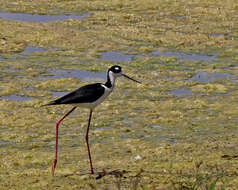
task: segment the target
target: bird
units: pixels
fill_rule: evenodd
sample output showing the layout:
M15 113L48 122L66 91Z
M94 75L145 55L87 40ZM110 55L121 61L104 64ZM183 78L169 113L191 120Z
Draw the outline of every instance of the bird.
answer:
M59 126L62 121L68 116L78 107L82 107L87 108L90 110L86 134L85 137L86 142L88 151L88 155L90 166L91 174L94 174L94 172L91 155L90 151L89 140L88 134L89 134L90 125L93 111L94 111L95 107L99 105L101 103L110 95L113 90L115 86L115 82L117 78L122 76L128 79L141 84L141 82L134 79L130 77L122 72L122 68L118 65L113 65L108 69L107 74L107 80L104 84L102 83L95 83L86 85L79 88L67 94L66 95L55 100L51 101L43 106L59 105L66 104L73 105L73 108L69 111L61 118L56 122L56 133L55 152L55 156L54 161L52 165L52 174L54 177L55 169L57 164L58 154L58 136Z

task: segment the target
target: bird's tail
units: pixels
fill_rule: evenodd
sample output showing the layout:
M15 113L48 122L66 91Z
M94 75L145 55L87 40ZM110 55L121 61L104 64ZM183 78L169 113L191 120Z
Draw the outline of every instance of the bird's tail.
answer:
M53 105L57 105L58 104L55 100L53 101L52 101L46 104L42 105L41 106L41 107Z

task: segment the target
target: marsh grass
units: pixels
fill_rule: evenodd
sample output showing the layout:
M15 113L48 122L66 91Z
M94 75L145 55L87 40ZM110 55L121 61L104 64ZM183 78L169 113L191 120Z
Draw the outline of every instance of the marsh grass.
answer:
M0 81L0 96L29 96L33 98L26 101L0 99L0 190L51 189L70 190L105 189L169 190L174 189L219 190L223 189L236 190L238 186L238 160L230 155L237 155L238 89L237 43L238 8L236 0L222 1L210 0L177 1L153 0L127 0L57 1L34 0L10 1L0 0L1 10L6 11L45 14L72 14L91 13L88 18L42 23L11 21L0 19ZM70 77L57 79L44 77L52 75L51 70L65 70L72 69L99 72L106 71L114 62L100 59L101 55L109 50L126 54L141 55L127 62L118 62L127 74L143 82L141 86L122 79L117 80L117 87L113 93L94 113L90 135L90 142L96 172L105 172L104 176L96 180L97 175L89 175L88 158L84 138L88 115L88 110L78 109L63 122L60 128L60 153L55 178L51 177L50 171L54 155L55 131L55 122L72 107L68 106L40 107L54 98L51 91L68 92L88 83L76 77ZM151 56L157 50L167 52L182 52L182 54L194 54L217 57L213 61L181 60L177 57L159 56ZM197 72L222 73L231 77L203 83L190 80ZM187 97L177 97L170 94L171 90L188 88L194 93ZM20 55L27 46L43 48L48 51ZM139 155L141 160L134 159ZM161 126L159 129L152 126Z
M205 173L200 168L202 164L202 161L195 163L195 165L194 170L191 175L184 175L181 181L179 182L174 183L174 189L179 190L224 190L225 188L225 184L224 177L227 175L224 173L225 172L218 169L220 168L215 168L218 170L212 173Z

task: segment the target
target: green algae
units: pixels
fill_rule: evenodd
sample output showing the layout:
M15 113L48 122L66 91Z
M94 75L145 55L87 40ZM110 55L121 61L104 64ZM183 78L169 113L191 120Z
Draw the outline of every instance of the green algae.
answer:
M8 31L8 37L21 42L26 42L35 45L47 47L48 46L69 49L67 44L71 43L71 50L87 50L95 56L97 52L115 49L122 49L126 50L128 46L133 47L132 51L143 53L156 49L160 46L179 49L186 51L192 50L197 51L210 50L235 47L234 39L223 36L209 35L217 33L229 33L232 37L235 33L232 26L237 22L233 18L237 8L234 1L230 1L223 9L223 11L219 11L220 4L216 4L217 9L212 7L215 1L205 2L207 1L179 2L164 3L163 1L155 1L145 2L141 0L138 2L115 1L108 3L97 1L91 1L87 3L71 1L56 1L52 3L47 3L43 1L38 2L34 1L29 4L27 1L15 2L10 6L12 3L1 2L3 10L23 12L51 13L52 10L54 14L71 12L88 11L93 13L89 18L77 20L73 19L66 21L60 21L40 24L0 20L4 27L2 30ZM229 14L230 9L234 10L234 14ZM15 28L15 31L10 30L12 24ZM60 34L55 31L61 30ZM120 47L116 46L120 43Z
M198 85L196 85L192 87L192 91L197 92L210 92L219 93L223 93L227 92L227 89L224 85L220 84L203 84L205 85L200 84Z
M76 88L78 84L78 80L76 80L72 78L62 78L64 79L60 79L50 80L44 81L40 83L35 86L36 88L52 90L60 91L69 90L69 89L74 87L75 88ZM66 88L66 89L63 88L67 87Z
M0 96L15 94L35 97L31 100L22 102L18 101L0 100L0 183L1 189L192 189L196 183L198 189L205 189L217 179L216 189L236 189L238 184L237 177L237 96L237 32L234 26L238 25L236 1L163 1L118 1L62 1L15 1L0 1L2 10L6 11L48 14L59 14L90 12L90 16L85 19L37 23L10 21L0 19L0 52L6 59L0 60L1 77ZM102 179L96 180L97 175L90 175L87 151L84 138L89 111L79 108L63 122L60 128L60 154L55 177L51 177L51 166L54 155L55 133L55 122L72 107L70 106L40 107L54 98L49 91L69 91L88 83L80 81L76 78L47 79L43 77L50 75L49 69L79 69L93 71L105 71L113 63L99 59L101 53L112 50L141 55L128 63L120 63L125 73L141 81L143 85L131 83L125 79L119 79L115 90L103 104L94 111L90 135L90 141L94 167L97 172L126 171L123 176L105 175ZM211 62L201 61L179 60L175 57L158 56L150 57L149 53L159 49L204 54L218 55L218 59ZM197 70L207 72L226 72L234 77L205 84L189 81ZM169 92L174 89L189 87L194 94L185 98L172 97ZM49 51L20 56L16 55L29 45L44 48ZM161 126L160 130L153 128L153 126ZM142 160L135 160L139 154ZM218 33L230 35L212 35Z

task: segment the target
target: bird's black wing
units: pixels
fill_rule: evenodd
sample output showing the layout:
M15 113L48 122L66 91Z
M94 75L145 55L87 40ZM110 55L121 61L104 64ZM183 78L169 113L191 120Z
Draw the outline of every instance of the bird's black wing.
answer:
M95 101L102 96L105 90L105 88L100 85L102 84L98 83L94 83L96 84L91 84L81 87L74 91L60 98L50 102L47 104L45 105L52 105L65 104L69 104L86 103L90 103Z

